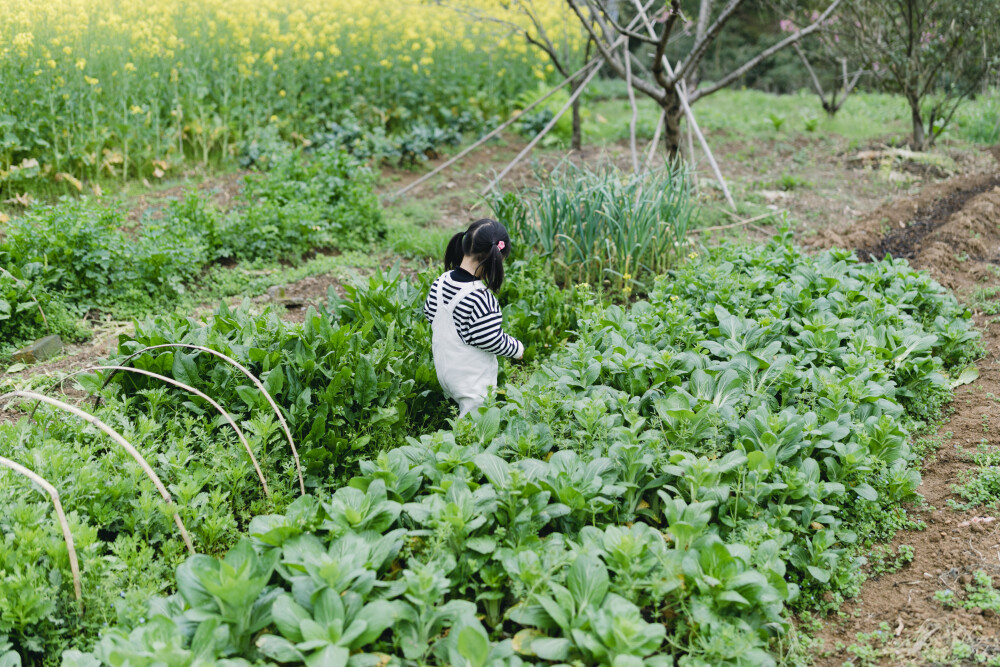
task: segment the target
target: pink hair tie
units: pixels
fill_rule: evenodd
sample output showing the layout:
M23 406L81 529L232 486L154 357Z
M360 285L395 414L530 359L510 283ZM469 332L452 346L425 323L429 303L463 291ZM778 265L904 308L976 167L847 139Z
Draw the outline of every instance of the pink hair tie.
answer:
M505 242L501 240L497 244L497 246L500 251L504 250L505 246Z

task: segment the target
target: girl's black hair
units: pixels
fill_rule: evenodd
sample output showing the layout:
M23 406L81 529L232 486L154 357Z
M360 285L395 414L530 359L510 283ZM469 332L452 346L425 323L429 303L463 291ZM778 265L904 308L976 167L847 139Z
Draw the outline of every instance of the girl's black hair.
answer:
M490 290L495 292L499 290L504 280L503 260L509 255L511 242L506 228L496 220L486 218L474 221L466 231L455 234L448 243L444 259L445 271L458 268L466 255L471 256L478 264L475 274L485 281Z

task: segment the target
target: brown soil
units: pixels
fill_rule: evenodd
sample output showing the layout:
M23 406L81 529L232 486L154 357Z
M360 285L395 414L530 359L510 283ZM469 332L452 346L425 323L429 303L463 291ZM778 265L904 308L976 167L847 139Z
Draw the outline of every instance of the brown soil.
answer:
M152 187L147 191L128 199L128 220L135 224L146 214L154 218L159 215L159 209L171 201L182 199L189 190L195 189L201 193L208 195L210 203L222 211L228 211L236 206L236 201L243 186L245 171L236 172L205 177L194 174L187 175L180 181L165 187Z
M949 589L963 597L973 571L984 570L1000 586L1000 518L996 511L980 507L967 512L949 509L948 500L958 500L951 487L959 480L959 473L974 467L970 456L981 442L1000 446L1000 322L977 314L974 320L982 332L987 353L979 363L980 377L972 384L959 388L951 405L952 417L936 434L942 444L934 457L926 461L920 491L928 506L914 508L913 515L926 523L926 530L899 532L891 546L910 545L914 550L914 560L898 572L867 580L860 595L843 606L837 617L830 617L819 635L825 648L816 664L827 666L842 665L846 659L859 664L974 664L951 657L952 642L961 640L979 654L1000 657L1000 617L990 611L950 609L934 599L934 592ZM955 290L960 298L969 297L976 287L1000 284L1000 272L995 270L1000 256L1000 176L994 172L953 178L925 189L918 196L886 205L839 231L831 229L819 233L818 244L859 249L859 254L892 255L908 258L915 267L928 270L941 283ZM865 661L843 647L863 643L874 649L876 656ZM859 641L857 634L877 631L882 622L891 628L886 637Z
M301 280L284 286L284 299L276 303L272 302L267 295L255 299L255 301L264 304L273 304L284 320L302 323L310 306L318 308L326 303L328 291L331 287L341 297L344 293L341 280L330 273L321 275L308 277Z

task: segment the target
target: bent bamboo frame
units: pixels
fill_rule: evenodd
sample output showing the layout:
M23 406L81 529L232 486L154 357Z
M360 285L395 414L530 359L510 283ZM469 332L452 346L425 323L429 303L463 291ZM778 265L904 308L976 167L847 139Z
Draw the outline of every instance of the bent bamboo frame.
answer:
M234 430L245 449L261 482L265 495L271 499L271 495L265 477L251 448L243 432L233 419L231 415L218 403L204 393L195 388L171 378L146 370L122 366L109 365L107 366L94 366L71 373L68 377L81 373L97 370L103 370L120 371L140 374L160 380L189 392L203 399L215 408L224 418Z
M83 609L81 581L78 560L71 531L60 501L58 491L44 478L23 466L0 455L0 464L29 479L40 486L51 498L58 521L61 527L68 552L70 567L73 579L75 597L82 612Z
M75 415L104 432L128 452L154 484L161 496L174 510L173 518L190 553L195 554L191 539L181 519L171 496L159 478L142 455L120 434L95 416L78 408L44 395L29 391L12 391L0 396L0 402L15 397L26 398L46 403Z
M299 457L294 441L287 423L280 409L261 381L239 362L219 351L203 346L181 343L167 343L147 347L129 355L122 360L120 364L124 364L138 356L150 351L158 349L177 348L191 349L206 352L224 360L238 369L261 391L276 415L288 441L293 457L299 481L301 494L306 495L304 480ZM105 381L104 386L114 377L113 371Z

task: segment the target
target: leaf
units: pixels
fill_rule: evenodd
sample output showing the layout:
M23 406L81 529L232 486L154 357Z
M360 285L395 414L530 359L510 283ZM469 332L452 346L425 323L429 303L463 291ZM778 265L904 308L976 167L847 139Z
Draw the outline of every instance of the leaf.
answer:
M263 635L257 640L256 645L262 654L279 662L302 662L304 658L301 652L296 649L293 644L286 639L272 635Z
M979 372L977 367L973 365L974 366L969 366L962 370L958 377L951 381L950 385L952 389L964 385L969 384L979 378Z
M173 360L171 372L174 379L190 386L196 386L198 382L198 373L197 364L194 359L194 355L189 355L179 352L175 352L173 356Z
M536 656L543 659L551 661L563 661L568 659L572 648L573 644L569 639L561 638L552 638L544 637L534 640L531 644L531 648Z
M285 376L281 366L277 366L271 370L264 381L265 390L273 397L280 393L285 383Z
M878 494L873 487L866 483L860 483L853 487L853 489L858 496L870 501L876 501L878 498Z
M354 380L355 400L360 406L364 407L370 404L377 394L377 377L374 368L366 356L361 356L358 361L354 374Z
M293 600L291 596L283 593L274 603L272 607L272 617L279 631L285 637L295 642L300 642L303 638L299 625L304 621L311 618L310 614Z
M82 192L83 188L81 181L72 175L64 172L60 172L55 175L55 180L58 182L64 180L72 185L76 188L78 192Z
M485 536L480 536L467 539L466 542L466 547L481 554L488 554L493 552L496 548L496 540L493 538Z
M831 577L831 573L827 570L816 567L811 565L806 568L809 573L816 579L822 583L828 583Z
M511 480L510 475L510 464L505 460L491 453L481 453L474 458L474 462L490 483L498 490L502 490L508 488Z
M600 606L608 591L610 583L607 569L597 558L587 555L580 555L571 567L567 580L567 586L581 609L586 603L596 608Z
M542 632L532 628L525 628L516 633L512 639L511 645L514 651L522 655L529 656L537 655L533 652L532 645L535 640L546 637Z
M469 661L473 667L483 667L488 662L490 647L489 641L482 629L470 625L463 628L459 633L457 643L459 653Z
M27 368L27 365L22 363L15 363L6 369L6 373L10 374L17 373ZM0 667L2 667L2 663L0 663Z

